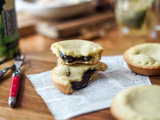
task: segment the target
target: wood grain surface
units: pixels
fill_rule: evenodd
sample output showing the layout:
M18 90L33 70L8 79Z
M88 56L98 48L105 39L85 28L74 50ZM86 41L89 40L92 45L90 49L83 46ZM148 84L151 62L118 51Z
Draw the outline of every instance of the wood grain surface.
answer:
M20 48L23 54L25 54L25 59L24 64L21 68L22 72L22 77L20 86L20 90L18 96L17 104L15 108L14 109L9 107L8 104L9 88L10 90L11 80L12 76L10 75L14 72L11 70L1 79L0 80L0 120L54 120L54 118L51 114L46 105L42 99L36 92L33 86L26 76L27 74L31 74L38 73L46 71L53 69L56 65L57 59L55 55L53 55L49 49L51 44L55 42L56 42L56 40L52 40L44 37L40 35L35 34L24 38L21 38L20 43ZM106 34L103 38L99 38L92 40L95 42L101 45L105 49L103 53L103 55L107 56L110 55L121 55L128 48L137 44L148 42L160 42L159 37L156 39L147 39L127 37L122 36L117 30L118 29L115 29L111 31L106 33ZM106 109L98 111L82 115L72 118L72 120L114 120L114 119L110 113L109 109ZM155 77L150 77L152 84L156 84L160 85L160 76L153 76ZM10 66L14 63L14 59L0 65L0 69Z

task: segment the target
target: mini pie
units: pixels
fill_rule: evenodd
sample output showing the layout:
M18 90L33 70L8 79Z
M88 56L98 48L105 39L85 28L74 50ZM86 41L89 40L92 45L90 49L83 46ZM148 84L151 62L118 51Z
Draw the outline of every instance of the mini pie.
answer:
M54 54L58 57L58 60L61 64L70 65L77 63L90 64L94 64L98 63L98 62L101 58L101 53L102 53L104 49L99 45L95 43L90 41L80 40L67 40L65 41L57 42L51 45L51 49Z
M96 76L98 71L104 71L108 68L106 64L101 62L97 62L99 63L93 65L79 64L74 65L70 66L64 65L61 64L56 67L51 71L51 75L53 83L55 87L56 88L60 91L66 94L70 94L73 93L74 90L77 90L83 88L87 86L89 81L93 80L95 76Z
M137 45L125 51L124 55L123 53L124 59L127 63L129 68L134 72L139 74L151 76L152 75L160 75L160 44L158 43L146 43L138 45Z
M156 85L145 85L141 86L136 86L128 88L122 91L116 95L112 102L111 107L111 114L118 120L160 120L160 86Z

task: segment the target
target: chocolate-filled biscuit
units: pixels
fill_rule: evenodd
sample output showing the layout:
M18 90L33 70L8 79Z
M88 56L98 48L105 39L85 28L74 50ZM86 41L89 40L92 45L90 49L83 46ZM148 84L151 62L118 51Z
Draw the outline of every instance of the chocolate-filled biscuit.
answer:
M54 54L58 57L58 61L62 64L67 65L72 65L77 63L90 64L96 64L101 59L101 55L103 51L103 48L99 45L96 43L90 41L82 40L64 40L66 41L57 42L51 45L51 49Z
M66 94L72 94L73 92L73 91L81 89L86 87L87 86L89 81L93 80L95 76L96 76L98 71L104 71L108 68L106 64L101 62L97 62L99 63L92 65L78 64L70 66L61 64L57 66L51 71L51 75L53 83L55 87L56 88L60 91Z

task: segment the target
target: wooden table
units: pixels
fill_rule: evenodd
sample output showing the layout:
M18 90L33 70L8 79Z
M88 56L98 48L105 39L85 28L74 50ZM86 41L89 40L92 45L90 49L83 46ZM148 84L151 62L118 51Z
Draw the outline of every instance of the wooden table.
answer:
M20 90L18 96L17 104L15 108L13 109L9 107L7 102L8 102L9 91L11 82L11 75L13 71L9 71L4 77L4 78L0 80L0 120L53 120L54 118L51 114L46 105L42 99L36 92L33 86L26 76L26 74L31 74L38 73L53 69L56 65L57 60L56 56L52 54L49 48L51 44L57 41L58 40L53 40L49 39L37 34L32 34L34 35L27 36L23 38L21 38L20 43L20 47L21 51L25 54L25 59L24 64L22 67L22 73L23 73L20 86ZM114 29L110 31L106 33L106 34L103 38L99 38L92 40L95 42L101 45L105 49L103 53L103 55L107 56L108 55L122 55L125 50L134 45L147 42L160 42L159 37L158 35L158 38L153 40L149 39L136 38L128 37L124 37L116 30L118 29ZM84 119L89 120L114 120L114 119L110 113L109 109L105 109L98 111L94 112L72 118L72 120L80 120ZM155 77L150 77L152 84L156 84L160 85L160 76L153 76ZM1 65L0 66L1 69L12 65L14 61L15 60L11 60Z

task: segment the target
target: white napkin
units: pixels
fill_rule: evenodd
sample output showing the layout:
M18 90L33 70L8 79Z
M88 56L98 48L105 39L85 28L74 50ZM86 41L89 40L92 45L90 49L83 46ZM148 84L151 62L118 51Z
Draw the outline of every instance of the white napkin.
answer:
M66 95L57 90L54 86L51 79L50 71L45 72L37 74L27 75L27 76L33 85L38 94L40 95L48 107L55 119L67 119L86 113L103 109L108 108L110 107L113 97L120 91L126 88L131 86L140 85L151 84L149 77L145 76L138 75L132 72L128 69L126 64L121 55L119 56L111 56L107 57L103 56L101 60L103 62L107 64L108 65L108 69L104 72L99 72L97 77L92 81L89 83L87 87L80 90L76 91L71 95Z

